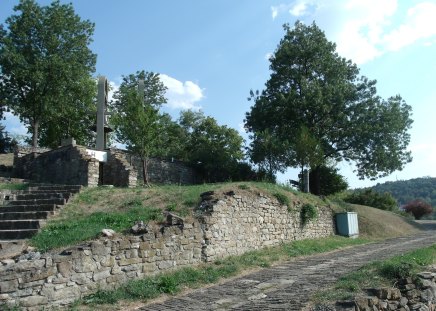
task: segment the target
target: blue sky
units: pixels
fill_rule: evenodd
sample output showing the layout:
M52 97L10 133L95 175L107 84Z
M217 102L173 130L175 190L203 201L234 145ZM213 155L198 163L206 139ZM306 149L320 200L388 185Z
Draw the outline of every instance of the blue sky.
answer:
M407 179L425 176L436 177L436 77L436 0L301 0L291 1L213 0L157 1L129 0L72 0L73 6L82 19L88 19L95 23L96 27L91 48L97 55L96 75L105 75L115 87L120 83L120 77L142 69L160 73L163 81L169 89L167 95L169 102L165 109L176 118L180 110L188 108L200 109L220 122L238 130L246 137L242 127L245 114L250 108L251 103L247 101L250 89L262 89L270 74L268 56L273 53L284 33L282 26L285 22L292 24L298 19L306 23L316 22L330 40L336 42L339 54L356 62L361 69L361 74L378 81L378 93L383 97L400 94L413 109L413 124L410 148L415 159L402 170L378 181L358 180L347 163L339 164L342 173L347 179L351 187L363 187L388 180ZM19 1L0 0L0 24L13 13L12 9ZM25 133L25 128L8 114L6 122L7 130L13 133ZM291 170L285 174L279 176L279 180L296 179L297 171ZM39 0L39 4L46 5L51 1Z

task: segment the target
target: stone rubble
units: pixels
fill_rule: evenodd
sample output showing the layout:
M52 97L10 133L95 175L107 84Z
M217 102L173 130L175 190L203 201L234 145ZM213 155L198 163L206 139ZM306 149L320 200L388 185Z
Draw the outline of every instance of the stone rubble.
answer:
M395 288L383 288L367 290L373 295L367 296L360 296L355 298L354 301L336 302L336 308L331 309L338 311L396 311L431 311L436 310L436 266L431 266L429 271L418 273L416 278L406 278L398 281ZM313 308L314 311L319 309Z

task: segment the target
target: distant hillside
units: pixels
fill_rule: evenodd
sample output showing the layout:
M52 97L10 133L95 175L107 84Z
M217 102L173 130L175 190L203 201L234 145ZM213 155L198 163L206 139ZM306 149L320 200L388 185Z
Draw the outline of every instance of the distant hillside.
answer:
M371 189L381 193L390 192L397 200L400 206L405 204L411 201L416 199L420 199L424 200L429 203L434 207L436 207L436 178L430 177L424 177L401 181L388 182L374 186Z

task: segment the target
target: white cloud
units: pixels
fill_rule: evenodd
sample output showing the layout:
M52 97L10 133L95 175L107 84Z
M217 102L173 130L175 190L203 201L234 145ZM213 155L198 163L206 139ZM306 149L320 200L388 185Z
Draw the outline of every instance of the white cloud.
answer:
M421 39L430 39L436 37L436 3L422 2L413 7L408 10L406 19L404 23L396 29L384 36L383 39L386 45L386 49L390 51L396 51ZM428 45L429 41L426 42Z
M305 15L307 12L307 3L304 1L302 1L297 3L292 7L290 8L289 13L292 15L297 17Z
M273 55L273 53L269 52L270 53L266 53L264 59L265 57L265 60L269 61L270 59Z
M168 101L167 105L173 109L191 109L198 110L202 107L196 104L204 98L204 89L201 89L195 82L189 81L182 82L176 79L164 74L160 74L160 79L168 89L166 95Z
M337 43L337 50L339 54L359 64L367 62L386 53L397 51L422 39L422 44L427 46L435 44L436 34L436 2L423 1L414 5L410 4L406 15L402 16L398 6L398 0L364 0L333 1L327 0L296 0L286 4L281 4L271 8L274 18L281 14L286 13L300 18L307 22L314 20L326 33L329 39Z

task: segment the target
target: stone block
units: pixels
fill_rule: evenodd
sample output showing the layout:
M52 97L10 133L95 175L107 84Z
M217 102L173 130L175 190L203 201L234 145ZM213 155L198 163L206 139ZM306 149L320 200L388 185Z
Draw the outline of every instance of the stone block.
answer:
M96 268L96 264L94 260L90 257L88 256L83 256L82 258L76 259L73 261L72 266L73 270L76 272L82 273L85 272L91 272L95 270Z
M27 296L29 297L24 297L19 299L19 302L20 306L25 307L32 307L45 305L49 302L48 301L47 297L41 296Z
M111 274L111 270L110 268L102 271L94 272L92 277L93 281L98 282L109 277Z
M18 281L17 279L13 279L13 280L4 281L0 282L0 292L3 293L7 293L16 291L18 288Z
M65 287L60 289L56 289L54 285L48 284L47 284L42 288L41 293L41 295L46 296L48 299L50 303L57 301L62 301L63 303L67 303L72 302L80 298L81 294L79 287Z
M135 264L142 263L142 258L126 258L124 259L120 259L118 262L118 264L119 266L123 266Z

